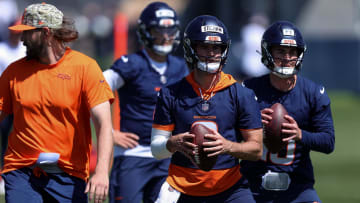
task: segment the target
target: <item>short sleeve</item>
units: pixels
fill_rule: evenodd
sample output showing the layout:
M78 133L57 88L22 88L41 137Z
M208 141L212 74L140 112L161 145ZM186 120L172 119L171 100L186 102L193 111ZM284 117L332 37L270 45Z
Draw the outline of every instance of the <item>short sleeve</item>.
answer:
M8 114L11 114L12 112L12 102L11 91L10 82L9 71L5 70L1 76L0 79L0 110Z
M139 67L135 64L137 61L135 58L135 56L129 57L125 55L123 56L122 56L117 60L114 63L110 68L111 69L116 72L124 79L125 83L127 83L127 81L130 81L136 77L138 70L137 72L137 67Z
M239 112L238 115L239 115L238 124L240 129L253 129L262 128L260 109L257 99L253 91L247 88L241 86L242 90L243 91L238 91L238 103Z
M320 85L317 85L315 89L315 91L313 95L315 95L315 100L317 101L313 102L316 104L315 109L316 112L318 112L322 110L326 106L330 105L330 99L327 94L324 86Z
M171 101L168 89L166 88L162 88L157 99L157 102L154 115L154 124L159 125L167 125L174 124L174 122L171 115Z
M84 92L90 109L95 106L106 101L110 101L111 104L113 102L114 96L110 87L106 81L100 68L96 62L94 61L89 61L89 63L87 67L85 67L83 85L83 90Z

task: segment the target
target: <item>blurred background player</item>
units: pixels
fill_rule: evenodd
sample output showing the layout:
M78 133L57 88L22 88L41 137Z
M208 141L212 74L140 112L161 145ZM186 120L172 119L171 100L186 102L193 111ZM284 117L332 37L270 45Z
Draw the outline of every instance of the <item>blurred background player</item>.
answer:
M248 80L244 82L246 87L253 89L260 105L263 124L267 124L271 119L271 114L273 111L269 108L275 103L281 103L286 109L289 115L284 117L290 122L282 124L282 132L287 137L282 140L288 142L287 146L282 149L278 154L269 153L264 145L263 155L261 160L256 162L246 161L241 161L241 171L249 180L251 189L257 202L321 202L314 188L314 178L313 167L310 158L310 151L312 150L328 154L334 150L335 135L330 105L330 100L325 91L324 87L298 75L306 48L303 38L299 30L292 23L285 21L278 21L268 27L263 36L261 44L262 61L269 69L271 73L261 77ZM263 142L266 143L266 134Z
M7 41L6 40L8 36L8 32L9 32L7 28L9 25L9 24L13 23L15 19L19 17L18 4L16 0L0 0L0 6L1 10L0 15L0 42L5 41Z
M256 51L260 50L260 46L263 33L268 25L268 19L265 15L260 13L256 13L250 17L249 22L242 28L241 33L241 42L235 44L232 50L235 56L239 59L240 65L240 80L249 79L254 77L258 77L269 73L269 71L261 62L261 55Z
M159 159L171 157L171 162L167 179L161 189L158 202L254 202L253 198L245 180L240 173L238 159L257 160L261 157L262 149L262 128L260 112L254 93L250 90L241 86L231 75L225 74L222 70L226 61L230 44L230 39L226 28L220 20L213 16L205 15L194 18L188 25L184 34L184 53L188 66L193 70L190 74L174 85L161 89L156 108L152 133L152 140L151 145L153 155ZM195 145L190 141L185 141L195 136L189 133L191 126L197 124L202 124L212 129L212 133L205 136L213 141L204 143L205 149L212 156L219 155L216 164L213 169L208 172L202 171L191 162L187 155L194 155Z
M21 24L9 27L10 30L22 31L21 39L26 47L26 56L10 65L3 73L0 78L0 121L10 114L14 115L14 128L9 138L8 147L4 158L3 177L5 181L6 202L88 202L88 192L90 199L100 203L107 198L109 179L108 175L113 144L110 105L113 95L110 88L106 82L100 69L95 60L65 46L65 43L77 40L78 33L71 19L64 17L63 13L51 4L30 4L24 12ZM91 116L95 127L97 138L98 160L95 172L90 179L89 174L89 159L92 142L90 123Z
M3 37L4 41L0 42L0 76L7 66L11 63L25 56L26 54L26 47L22 44L20 40L21 36L21 31L13 31L9 29ZM13 119L13 115L8 115L4 120L0 122L1 149L1 169L3 165L3 158L7 147L8 137L10 131L12 126ZM4 194L4 187L5 187L3 179L0 176L0 194ZM19 20L15 20L8 26L11 26L22 23L20 19Z
M138 28L137 32L139 40L143 43L144 49L132 54L123 56L114 63L110 69L105 71L104 75L113 90L118 91L120 102L120 131L115 130L114 135L115 146L114 153L114 160L110 180L110 202L154 202L157 196L161 186L168 174L169 159L157 160L151 155L150 145L152 121L158 93L161 88L176 82L188 74L188 70L183 59L171 55L171 52L175 50L179 43L180 38L179 23L175 10L170 7L166 4L161 2L153 2L146 7L142 12L138 21Z

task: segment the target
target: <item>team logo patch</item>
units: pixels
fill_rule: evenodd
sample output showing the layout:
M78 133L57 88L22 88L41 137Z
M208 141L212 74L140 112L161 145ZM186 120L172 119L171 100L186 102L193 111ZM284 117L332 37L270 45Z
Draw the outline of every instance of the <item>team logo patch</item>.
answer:
M212 41L221 42L221 37L219 36L206 36L206 39L204 40L208 41Z
M167 79L166 76L162 75L160 77L160 81L162 84L166 84L167 83Z
M281 45L282 44L297 45L296 40L290 39L282 39L281 41Z
M159 11L158 9L155 13L156 17L160 18L161 17L172 17L172 19L175 15L173 11L168 9L160 9Z
M286 28L282 30L284 36L294 36L295 34L294 35L294 30L292 29Z
M209 103L206 101L204 101L201 105L201 109L203 112L207 112L209 109Z
M70 80L71 78L71 76L67 74L65 74L59 73L57 76L57 77L62 79L65 80Z
M222 34L224 33L223 28L215 25L204 25L206 26L201 26L201 32L213 32Z

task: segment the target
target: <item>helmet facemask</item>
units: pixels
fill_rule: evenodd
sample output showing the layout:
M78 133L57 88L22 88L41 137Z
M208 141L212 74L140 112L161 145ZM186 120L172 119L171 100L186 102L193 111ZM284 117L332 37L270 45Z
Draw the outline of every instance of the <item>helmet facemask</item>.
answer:
M152 47L153 51L159 55L163 56L173 52L171 51L176 49L180 42L179 37L180 39L180 32L179 27L175 26L173 27L155 27L151 29L154 29L155 34L151 35L152 41ZM157 38L161 38L161 42L160 45L156 44L155 45L155 41L159 39ZM165 41L169 41L172 40L172 44L165 44L164 45Z
M268 53L266 53L268 59L270 62L267 66L272 72L274 74L282 78L287 78L292 77L292 76L297 74L300 70L304 52L303 50L297 48L298 53L296 59L275 58L267 48L266 48L262 50ZM282 60L281 64L292 64L289 66L284 66L280 65L280 66L275 63L275 60ZM283 46L286 47L292 47L290 46ZM270 47L270 51L272 48L274 47Z
M222 68L225 63L227 56L228 48L226 44L211 43L205 42L205 44L213 44L216 46L220 46L221 50L221 54L219 57L205 56L200 56L195 50L195 45L196 47L199 43L200 42L196 43L191 47L194 51L194 58L195 56L197 63L196 61L195 67L203 71L210 73L215 73L220 72Z

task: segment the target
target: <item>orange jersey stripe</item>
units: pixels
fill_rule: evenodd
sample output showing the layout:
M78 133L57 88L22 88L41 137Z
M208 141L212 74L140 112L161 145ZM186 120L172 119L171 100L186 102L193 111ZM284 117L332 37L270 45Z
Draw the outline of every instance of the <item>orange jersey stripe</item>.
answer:
M228 189L234 185L242 176L240 172L240 166L238 165L232 168L226 169L216 170L212 170L208 172L203 171L199 169L195 169L182 167L170 164L169 169L169 175L167 178L167 182L173 187L177 190L185 194L193 196L208 196L217 194L222 192Z
M175 124L165 125L153 124L152 127L158 130L170 131L170 132L174 130L175 126Z

